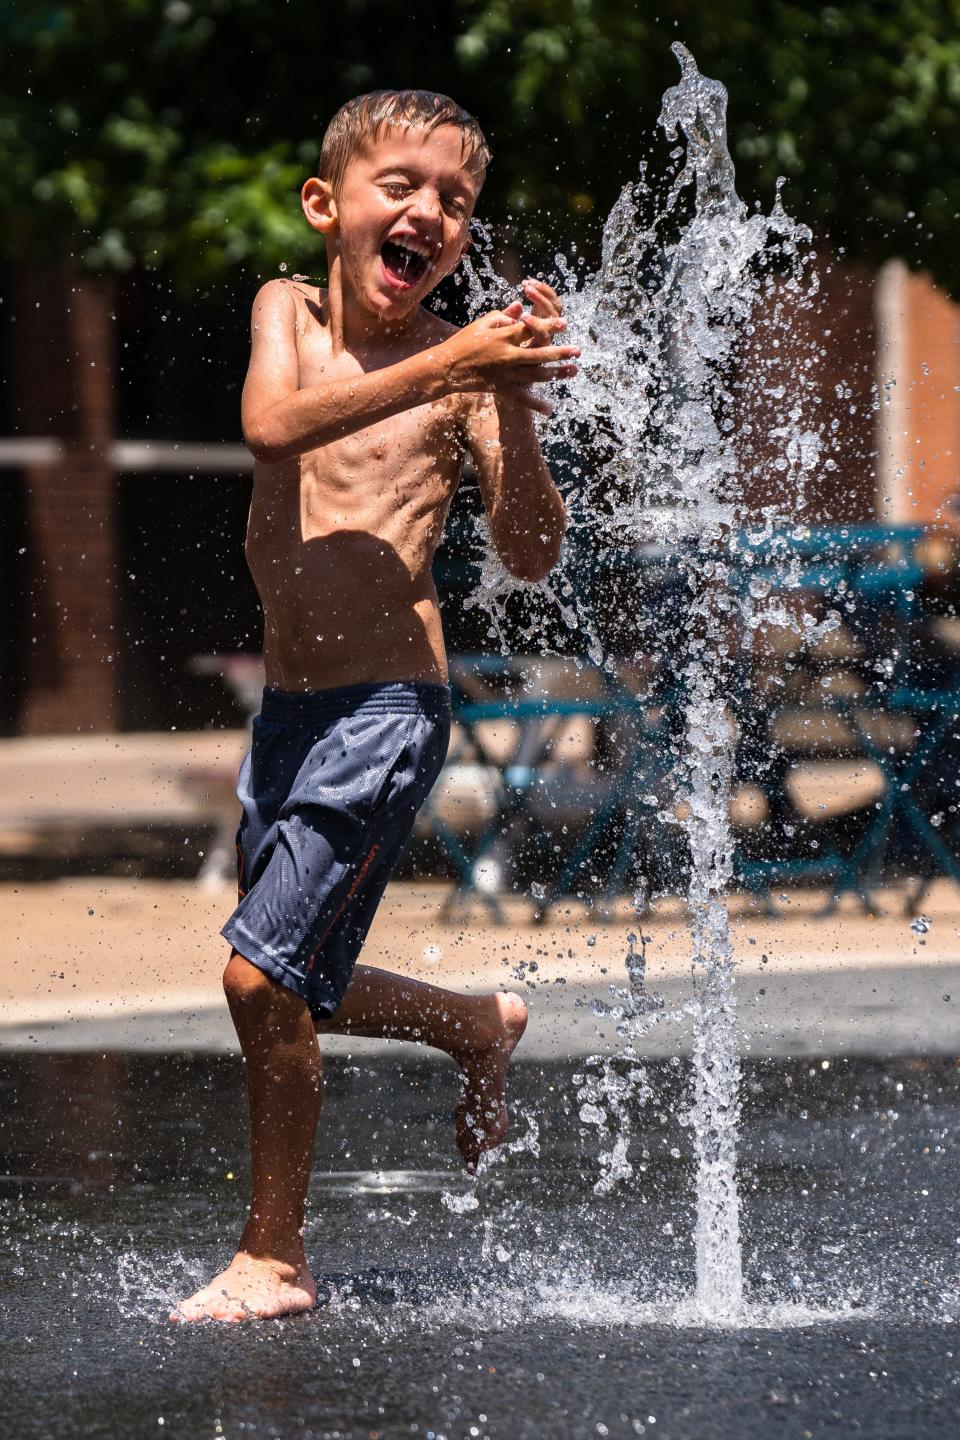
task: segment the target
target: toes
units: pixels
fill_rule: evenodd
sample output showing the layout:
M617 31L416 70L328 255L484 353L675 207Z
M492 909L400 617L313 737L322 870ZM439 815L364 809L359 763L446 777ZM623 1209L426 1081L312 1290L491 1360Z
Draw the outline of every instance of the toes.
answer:
M185 1302L169 1313L169 1319L175 1323L187 1323L212 1318L211 1312L201 1304Z
M483 1111L480 1119L471 1111L460 1109L457 1114L457 1142L468 1168L471 1174L483 1153L500 1145L505 1137L508 1127L508 1118L505 1105L497 1108Z
M195 1305L188 1310L185 1306L170 1312L168 1318L172 1323L187 1323L209 1321L219 1321L238 1322L251 1316L253 1312L242 1306L221 1301Z
M242 1306L242 1302L231 1296L225 1290L218 1293L204 1290L186 1299L170 1312L168 1317L173 1323L196 1322L206 1320L229 1319L237 1318L236 1313L238 1305Z

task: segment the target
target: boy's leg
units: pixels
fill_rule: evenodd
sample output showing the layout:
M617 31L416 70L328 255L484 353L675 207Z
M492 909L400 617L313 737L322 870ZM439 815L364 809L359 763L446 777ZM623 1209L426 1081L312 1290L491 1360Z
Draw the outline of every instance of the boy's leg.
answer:
M499 1144L506 1131L505 1077L510 1058L525 1029L528 1009L521 997L507 992L471 996L410 979L379 968L357 964L341 1005L330 1020L317 1023L318 1032L416 1041L444 1050L460 1065L464 1079L464 1094L456 1113L457 1142L469 1166L473 1168L483 1151Z
M305 1002L234 952L224 973L224 986L246 1065L250 1121L252 1195L249 1215L232 1264L170 1314L173 1320L210 1318L238 1320L254 1316L268 1317L308 1309L316 1302L316 1288L305 1259L302 1236L306 1196L322 1096L322 1063L313 1022Z

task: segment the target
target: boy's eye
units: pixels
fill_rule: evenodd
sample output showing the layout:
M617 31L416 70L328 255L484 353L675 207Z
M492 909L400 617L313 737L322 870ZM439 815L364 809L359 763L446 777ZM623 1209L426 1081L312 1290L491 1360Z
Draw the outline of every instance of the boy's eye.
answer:
M399 198L409 191L409 186L400 182L387 182L382 187L391 198Z
M446 197L443 202L446 208L450 210L459 217L465 216L467 212L467 207L465 203L456 197Z

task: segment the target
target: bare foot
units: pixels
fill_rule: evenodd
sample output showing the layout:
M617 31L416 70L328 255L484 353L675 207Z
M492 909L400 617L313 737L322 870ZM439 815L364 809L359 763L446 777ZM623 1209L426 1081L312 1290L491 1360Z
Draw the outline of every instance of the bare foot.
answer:
M499 1145L504 1139L508 1125L508 1114L505 1096L505 1079L510 1058L526 1027L528 1015L527 1007L522 998L511 993L498 992L481 998L482 1007L476 1027L462 1049L452 1052L463 1072L463 1096L455 1111L457 1143L469 1170L473 1172L482 1153Z
M234 1322L255 1318L274 1318L311 1309L316 1303L316 1285L305 1263L298 1267L275 1260L255 1257L240 1250L225 1270L216 1276L210 1283L182 1302L169 1315L170 1321L181 1322L210 1319Z

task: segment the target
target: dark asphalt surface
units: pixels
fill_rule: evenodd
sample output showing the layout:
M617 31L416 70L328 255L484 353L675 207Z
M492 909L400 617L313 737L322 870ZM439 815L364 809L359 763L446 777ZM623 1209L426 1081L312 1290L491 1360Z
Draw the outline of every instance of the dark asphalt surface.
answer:
M5 1429L29 1437L310 1437L349 1440L655 1436L655 1440L950 1436L960 1432L960 1219L958 1215L960 1072L950 1059L752 1060L745 1069L741 1177L747 1309L742 1326L718 1330L692 1313L692 1170L685 1062L648 1064L649 1099L633 1106L632 1177L610 1195L596 1196L598 1130L578 1122L577 1060L516 1065L516 1148L473 1191L457 1169L448 1117L457 1091L450 1067L385 1054L377 1062L331 1060L306 1239L322 1302L309 1316L237 1326L173 1327L163 1318L170 1303L225 1263L242 1219L246 1169L242 1069L236 1057L137 1053L7 1054L0 1059L0 1250Z

